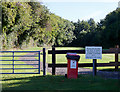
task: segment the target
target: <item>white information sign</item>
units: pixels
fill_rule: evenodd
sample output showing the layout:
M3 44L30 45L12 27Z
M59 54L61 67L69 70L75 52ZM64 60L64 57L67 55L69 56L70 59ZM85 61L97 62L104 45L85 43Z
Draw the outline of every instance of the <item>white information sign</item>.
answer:
M70 63L70 68L75 69L76 69L76 60L71 60Z
M86 59L102 59L102 47L92 46L86 46L85 49L85 53Z

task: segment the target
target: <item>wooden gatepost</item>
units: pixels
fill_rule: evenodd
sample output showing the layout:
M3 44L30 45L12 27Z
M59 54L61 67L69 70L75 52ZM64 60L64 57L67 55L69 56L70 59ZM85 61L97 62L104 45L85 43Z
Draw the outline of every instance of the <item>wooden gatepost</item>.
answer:
M114 63L115 67L115 70L118 70L119 58L118 58L120 50L119 45L116 45L115 48L110 48L110 50L115 52L115 62L111 62L109 63Z

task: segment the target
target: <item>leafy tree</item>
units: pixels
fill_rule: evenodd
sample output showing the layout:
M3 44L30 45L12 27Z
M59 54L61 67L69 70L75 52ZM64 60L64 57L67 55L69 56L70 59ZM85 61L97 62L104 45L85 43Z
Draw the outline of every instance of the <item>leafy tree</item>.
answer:
M54 46L83 46L83 47L87 45L101 45L106 48L113 47L117 44L120 45L119 38L120 40L120 8L119 8L108 14L107 14L105 18L96 24L94 20L94 19L91 18L87 21L82 20L81 22L78 18L78 22L71 22L68 20L62 18L50 12L48 8L43 5L41 5L41 2L2 2L2 12L2 30L0 30L0 34L1 42L3 43L2 47L7 48L22 47L26 47L33 45L41 46L45 45Z
M90 24L90 31L95 31L96 27L96 24L93 18L90 18L88 21L89 26Z
M35 45L40 46L45 45L43 44L49 45L53 45L58 46L62 45L62 46L71 42L73 42L72 41L74 37L73 32L74 26L71 22L60 17L54 14L50 13L48 9L43 4L42 6L40 2L3 2L2 5L2 16L3 16L2 20L3 26L2 31L4 34L4 38L3 43L5 48L10 47L8 48L19 47L27 47L31 39ZM14 36L14 40L12 40L13 38Z
M115 10L114 11L109 13L110 14L107 14L105 18L102 22L101 26L102 30L101 35L101 39L104 47L107 48L113 47L118 44L119 46L120 44L119 40L120 38L119 36L120 32L120 8L119 8Z

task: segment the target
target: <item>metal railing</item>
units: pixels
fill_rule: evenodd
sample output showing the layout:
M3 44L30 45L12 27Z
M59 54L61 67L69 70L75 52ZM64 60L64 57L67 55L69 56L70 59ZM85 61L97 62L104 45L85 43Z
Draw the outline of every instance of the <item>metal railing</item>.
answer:
M12 69L12 72L0 72L0 74L40 74L40 51L0 51L0 63L1 61L0 66L3 66L1 67L0 68L0 70L3 70L1 71L6 70L11 70ZM15 72L15 70L31 70L32 69L36 69L39 71L37 72ZM29 65L35 66L33 65L39 66L36 68L25 68L24 66L28 66ZM18 64L14 63L16 62L20 62L18 61L28 62L24 64L20 64L22 63ZM3 68L6 66L12 66L12 68L8 68L10 67L6 68ZM20 59L21 58L25 58L28 57L29 59L25 60L26 59ZM30 60L31 62L32 60L33 64L29 63ZM4 62L6 62L10 64L4 64ZM18 57L19 59L14 59L16 58L14 57ZM20 66L17 68L15 68L15 66ZM34 59L30 59L31 58L29 57L33 57ZM34 55L29 55L28 53L32 54ZM7 59L8 58L12 57L11 58L13 59ZM18 55L19 54L21 54L22 52L22 55ZM36 57L39 59L35 59L35 58ZM24 67L22 69L21 66L22 66ZM10 63L11 61L12 63L11 65ZM35 63L33 62L37 62L37 64ZM11 55L8 54L12 53L11 54ZM4 58L6 59L2 59L3 58ZM7 54L4 54L5 53ZM17 53L17 56L16 54Z

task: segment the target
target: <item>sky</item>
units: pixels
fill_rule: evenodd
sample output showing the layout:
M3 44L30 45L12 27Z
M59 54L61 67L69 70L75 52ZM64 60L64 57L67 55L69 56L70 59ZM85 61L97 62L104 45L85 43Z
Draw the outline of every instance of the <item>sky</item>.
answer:
M87 1L87 0L82 1L84 0L79 1L73 0L69 0L69 3L68 1L64 2L66 1L62 2L64 1L56 1L55 3L55 0L51 1L47 2L49 1L43 2L43 3L50 11L51 12L63 18L71 21L76 22L79 20L77 19L83 20L87 20L91 18L92 18L96 21L94 22L98 22L102 19L104 19L107 14L115 10L116 10L116 9L118 6L118 1L109 0L109 1L106 0L106 2L101 0L101 2L96 2L93 0L94 1L90 2L92 0Z

